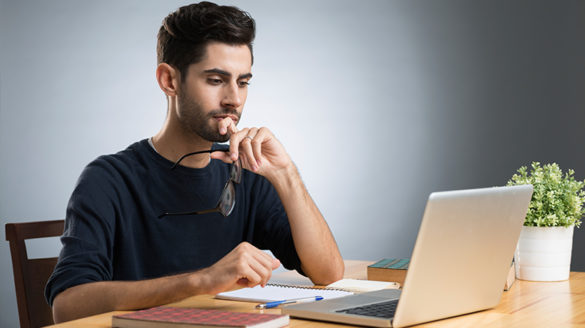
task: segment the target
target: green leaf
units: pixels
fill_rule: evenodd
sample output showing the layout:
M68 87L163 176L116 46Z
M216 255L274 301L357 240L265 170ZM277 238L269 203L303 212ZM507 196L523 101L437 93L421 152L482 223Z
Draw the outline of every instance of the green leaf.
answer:
M570 169L563 174L562 170L556 163L548 164L541 166L540 162L532 162L530 171L526 166L521 166L508 182L507 185L514 185L533 184L533 194L526 217L524 226L563 226L565 227L573 225L580 227L582 217L585 213L585 189L584 191L585 181L577 181L574 177L574 170Z

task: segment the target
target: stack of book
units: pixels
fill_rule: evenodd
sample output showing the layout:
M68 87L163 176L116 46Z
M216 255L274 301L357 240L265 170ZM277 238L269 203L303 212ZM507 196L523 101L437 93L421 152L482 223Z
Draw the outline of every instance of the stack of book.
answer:
M384 281L397 282L403 286L410 259L396 259L392 258L390 259L383 259L367 267L367 279L370 280Z

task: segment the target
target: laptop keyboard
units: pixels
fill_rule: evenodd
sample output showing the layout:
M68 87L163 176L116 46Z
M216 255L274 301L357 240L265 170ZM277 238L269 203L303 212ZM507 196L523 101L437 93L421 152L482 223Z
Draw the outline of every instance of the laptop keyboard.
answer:
M385 318L393 318L396 308L398 301L398 299L395 300L387 301L386 302L376 303L364 306L355 307L341 310L337 310L336 312L343 313L359 315L374 317Z

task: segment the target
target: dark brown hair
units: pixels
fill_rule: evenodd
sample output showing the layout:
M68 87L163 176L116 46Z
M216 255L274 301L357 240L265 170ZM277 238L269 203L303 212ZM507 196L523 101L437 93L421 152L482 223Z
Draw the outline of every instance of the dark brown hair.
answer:
M179 70L183 81L189 65L201 61L205 53L205 46L213 40L231 45L247 45L252 55L252 45L255 35L255 21L248 13L232 6L222 6L209 2L202 2L181 7L166 17L158 33L157 52L157 60L159 64L163 62L168 64Z

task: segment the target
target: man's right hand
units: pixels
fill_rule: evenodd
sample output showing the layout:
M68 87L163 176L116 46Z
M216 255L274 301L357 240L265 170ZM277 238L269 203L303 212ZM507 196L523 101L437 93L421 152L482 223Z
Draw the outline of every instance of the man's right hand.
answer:
M203 290L205 294L210 294L214 295L221 292L233 289L237 287L253 287L257 285L265 286L271 276L273 270L280 266L280 261L272 257L263 251L246 242L242 242L235 248L212 266L201 270L195 274L202 275Z
M278 260L248 243L243 242L212 266L195 272L137 281L99 281L73 286L58 294L53 302L53 315L56 323L67 321L91 315L117 310L134 310L152 307L170 303L192 296L202 294L214 294L239 287L252 287L258 285L265 285L271 276L272 270L276 269L280 264Z

